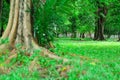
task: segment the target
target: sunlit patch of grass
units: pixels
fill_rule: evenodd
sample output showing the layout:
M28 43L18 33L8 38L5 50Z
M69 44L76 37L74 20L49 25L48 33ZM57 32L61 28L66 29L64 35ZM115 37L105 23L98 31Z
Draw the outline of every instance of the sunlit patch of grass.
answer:
M74 66L74 69L71 70L69 74L69 76L73 79L87 80L119 80L120 78L119 73L120 75L120 42L110 41L79 41L67 39L66 41L65 39L63 40L61 39L54 42L54 43L56 47L54 50L55 53L56 51L56 54L74 60L74 63L71 64ZM71 75L74 74L74 76ZM77 76L77 77L75 76L76 74Z

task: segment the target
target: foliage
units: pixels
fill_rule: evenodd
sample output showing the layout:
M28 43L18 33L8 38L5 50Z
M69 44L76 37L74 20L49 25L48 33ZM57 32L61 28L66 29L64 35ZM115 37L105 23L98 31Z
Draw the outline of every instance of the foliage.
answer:
M0 20L0 30L2 26L3 27L4 27L5 30L7 24L9 13L8 15L9 11L9 4L5 1L7 0L3 0L2 12Z
M58 29L59 31L59 29L64 26L61 24L65 24L63 23L67 24L67 22L70 23L66 20L64 20L68 17L64 17L65 15L64 13L66 12L61 10L64 10L61 8L67 8L64 6L66 6L65 2L66 4L67 0L66 1L62 0L46 0L46 3L41 2L43 1L38 0L38 1L34 3L35 4L33 5L37 7L34 7L34 13L33 17L34 15L34 23L35 21L34 27L34 31L35 37L39 38L38 39L38 43L44 46L47 45L49 45L50 40L51 41L53 41L55 34L57 34L57 32L59 33ZM62 15L59 13L63 12L63 14Z
M96 15L96 14L98 7L98 2L101 3L100 6L103 6L103 4L106 6L107 10L107 16L101 13L101 15L105 17L105 22L104 27L105 25L105 31L104 29L105 34L110 34L110 35L114 34L118 34L119 30L119 17L120 17L119 13L119 9L120 3L119 5L119 0L98 0L100 1L92 0L32 0L33 2L33 8L31 14L32 12L33 29L34 36L39 44L48 48L50 47L50 45L49 43L54 40L55 37L59 37L59 34L72 33L76 32L79 33L86 33L91 32L92 34L95 32L96 20L96 19L100 17ZM2 27L6 28L7 22L8 20L9 4L4 0L3 8L2 12L2 17L0 22L1 26Z
M105 25L106 34L111 34L109 35L114 34L118 34L119 31L120 33L120 26L119 28L120 22L119 24L120 18L120 17L119 13L118 13L120 9L119 10L120 5L119 1L115 0L117 1L114 1L114 2L110 4L107 17Z

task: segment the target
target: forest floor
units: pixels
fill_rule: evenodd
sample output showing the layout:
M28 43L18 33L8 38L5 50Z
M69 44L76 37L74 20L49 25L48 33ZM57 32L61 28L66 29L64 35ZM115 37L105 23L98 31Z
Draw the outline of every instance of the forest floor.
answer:
M69 59L69 61L68 62L64 62L61 60L57 60L51 59L46 56L39 56L39 54L36 54L40 51L35 51L35 54L30 57L24 55L20 55L16 58L12 59L10 63L6 65L7 64L4 64L5 59L8 57L7 54L3 56L1 54L0 57L0 67L3 67L3 65L5 69L8 69L8 72L6 73L2 71L0 71L0 80L120 80L120 42L108 40L109 41L81 41L77 39L72 40L70 39L65 39L61 38L63 39L56 39L54 42L55 48L50 50L54 52L56 55ZM32 64L31 66L31 62L32 60ZM16 64L17 61L17 66ZM18 65L19 62L19 67ZM36 57L37 55L37 59Z

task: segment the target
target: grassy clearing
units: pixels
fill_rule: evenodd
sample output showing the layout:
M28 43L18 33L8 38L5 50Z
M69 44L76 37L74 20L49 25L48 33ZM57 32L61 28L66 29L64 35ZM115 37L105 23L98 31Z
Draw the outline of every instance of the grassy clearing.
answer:
M74 61L75 61L72 65L75 67L70 71L71 75L74 75L73 79L78 78L76 79L91 80L120 80L120 49L120 44L119 42L111 41L101 41L103 42L97 41L89 41L69 40L71 39L64 40L60 39L60 40L55 41L56 49L53 50L58 54L58 55L72 59ZM75 76L78 75L78 77Z
M65 63L64 64L62 60L58 61L53 59L51 59L46 56L41 56L38 54L38 51L35 51L35 54L30 57L26 56L23 54L16 58L13 58L9 64L4 64L5 58L6 60L8 56L0 56L0 67L4 67L3 66L8 69L10 68L10 70L7 74L3 73L0 70L0 80L57 80L55 79L62 80L120 80L120 44L119 42L111 41L101 41L103 42L97 41L80 41L77 39L73 40L67 39L58 39L54 42L55 48L50 50L54 52L58 55L69 59L70 59L70 61ZM30 68L33 70L29 70L29 68L31 65L31 61L33 61L37 56L37 61L35 61L34 66L34 68Z

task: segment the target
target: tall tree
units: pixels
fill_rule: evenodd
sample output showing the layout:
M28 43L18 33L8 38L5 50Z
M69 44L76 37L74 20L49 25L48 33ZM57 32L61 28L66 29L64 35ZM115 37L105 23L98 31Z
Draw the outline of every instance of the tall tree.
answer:
M72 36L70 37L75 38L76 38L76 26L77 28L76 23L76 18L75 17L71 17L71 20L70 20L72 24L71 25L71 31L72 29L71 33L72 31Z
M39 47L35 41L34 40L32 34L31 16L31 10L32 0L10 0L10 10L8 24L6 29L3 35L2 36L1 40L8 38L9 39L9 43L5 44L1 44L0 49L0 50L5 51L3 50L10 49L8 50L12 49L12 50L14 49L16 44L20 44L22 45L21 49L23 47L26 51L32 53L34 50L39 49L40 49L43 54L48 56L48 57L57 59L61 59L61 58L55 55L46 49L42 47ZM65 58L64 60L66 60Z
M31 0L11 0L10 3L10 11L8 24L6 29L3 35L2 34L2 39L9 38L9 42L10 40L9 44L10 46L16 44L14 43L19 44L17 43L23 44L24 42L24 47L25 45L26 49L30 49L32 44L32 40L31 27L31 18L30 14L31 4Z
M104 40L104 27L105 17L107 13L107 9L104 3L97 1L97 3L98 9L96 14L97 16L96 20L97 18L96 23L95 30L94 39L97 40Z

